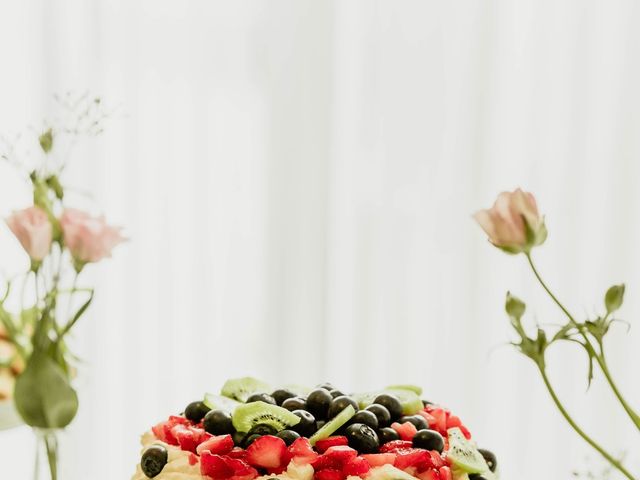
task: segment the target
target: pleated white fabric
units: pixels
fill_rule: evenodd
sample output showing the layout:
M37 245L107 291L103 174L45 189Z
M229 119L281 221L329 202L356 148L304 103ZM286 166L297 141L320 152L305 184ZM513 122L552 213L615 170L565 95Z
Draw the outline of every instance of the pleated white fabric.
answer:
M507 256L492 248L470 218L473 210L490 205L498 191L522 186L537 195L551 234L536 254L541 271L577 316L594 315L609 284L625 281L629 295L621 315L634 325L629 335L620 327L610 336L610 360L623 391L639 409L640 229L640 114L639 11L637 1L493 1L182 1L136 0L3 2L0 6L0 131L13 132L51 112L50 93L89 89L119 108L103 136L77 150L67 180L91 192L112 222L125 225L131 241L109 261L92 268L85 281L99 288L90 313L75 333L75 346L81 357L81 411L68 437L65 480L127 478L138 459L138 433L232 376L251 374L276 382L315 383L328 380L345 389L367 389L398 382L422 383L428 397L454 408L481 441L499 455L504 479L569 479L572 469L602 465L560 420L531 364L504 344L513 338L502 308L507 289L529 301L529 321L552 324L562 319L529 274L523 258ZM583 352L559 346L549 359L551 375L563 398L587 430L617 453L628 450L630 469L640 471L639 437L613 403L599 375L587 395ZM29 478L31 450L27 430L0 433L0 478ZM0 210L3 215L28 201L28 190L2 164L0 172ZM10 273L25 265L7 228L0 229L1 265Z

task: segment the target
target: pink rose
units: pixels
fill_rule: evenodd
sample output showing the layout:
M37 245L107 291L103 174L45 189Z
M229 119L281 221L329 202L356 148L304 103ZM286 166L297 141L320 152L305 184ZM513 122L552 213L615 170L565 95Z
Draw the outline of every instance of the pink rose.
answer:
M63 212L60 222L63 233L64 243L71 253L77 264L76 268L81 268L85 263L96 262L106 257L110 257L112 249L126 239L120 233L120 228L110 226L106 224L103 217L92 217L88 213L73 209L67 209Z
M491 243L497 247L511 253L529 252L533 246L540 245L546 240L547 232L543 217L539 214L535 198L531 193L525 192L517 188L514 192L504 192L500 193L492 208L475 212L474 218L487 234Z
M33 261L40 262L49 252L52 242L52 226L44 210L35 206L14 212L10 217L6 219L6 223L17 238L25 250Z

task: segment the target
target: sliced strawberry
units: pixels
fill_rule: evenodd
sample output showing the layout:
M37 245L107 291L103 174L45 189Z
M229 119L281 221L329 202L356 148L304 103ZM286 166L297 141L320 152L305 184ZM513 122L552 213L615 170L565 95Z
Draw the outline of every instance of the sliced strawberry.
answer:
M248 447L247 452L246 461L253 466L275 469L283 466L287 457L287 447L285 443L281 438L270 435L265 435L258 438Z
M417 427L410 422L405 422L401 424L395 421L391 426L399 435L402 440L407 441L411 441L417 432Z
M462 422L460 418L459 417L454 415L450 415L447 419L446 424L446 428L448 429L456 427L460 427L462 426Z
M452 480L452 473L450 468L446 466L439 468L439 470L440 480Z
M230 453L234 447L234 443L231 435L222 435L218 436L215 436L205 441L197 446L196 451L200 456L203 451L207 451L213 454L222 455L226 455Z
M347 476L361 476L365 474L370 471L370 466L366 459L359 457L354 457L347 461L342 468L342 472Z
M315 447L320 453L324 453L327 449L333 446L348 445L348 439L344 436L333 436L322 440L318 440L315 445Z
M376 467L384 465L389 464L393 465L397 456L393 453L380 453L378 454L366 454L361 456L368 462L371 467Z
M180 424L178 424L171 428L170 432L177 441L178 444L183 451L188 451L196 454L196 449L198 445L199 435L190 428Z
M226 464L233 472L233 477L248 477L255 478L258 474L257 470L245 462L239 459L235 459L228 457L223 457Z
M205 451L201 456L201 475L210 477L214 480L226 480L234 475L234 469L227 465L224 458L218 455L215 455Z
M403 470L412 467L420 471L424 470L429 467L433 466L431 457L428 451L423 449L416 449L413 448L409 449L401 449L396 452L397 456L394 465L397 469Z
M472 436L469 430L463 425L462 425L459 427L466 439L469 440L473 437Z
M228 457L238 459L244 460L246 456L246 450L243 449L239 447L234 447L227 455Z
M302 437L295 440L291 445L288 450L289 454L296 463L301 464L307 464L312 462L318 457L318 453L313 450L307 438Z
M418 412L418 415L422 416L427 422L430 426L436 423L436 419L429 413L425 410Z
M165 433L165 429L164 428L167 422L161 422L152 427L152 431L154 435L157 439L166 443L168 443L167 440Z
M418 473L415 476L421 480L441 480L440 474L433 470L426 470L426 471Z
M430 428L434 429L443 435L446 434L447 414L445 410L441 408L433 408L429 413L433 416L434 420L433 424L430 423Z
M357 451L351 447L342 445L330 447L323 456L328 457L336 461L340 466L344 465L348 461L356 457L357 455Z
M314 475L314 480L344 480L345 476L340 470L332 469L323 469L325 470L316 471Z
M190 452L188 460L190 465L193 466L197 464L198 462L198 456Z
M445 462L441 455L436 451L430 451L429 453L431 457L431 462L434 468L438 469L444 466L445 466Z
M322 470L329 469L333 469L338 470L342 468L342 464L338 460L337 458L326 455L320 455L314 460L310 463L313 468L315 472Z
M412 448L413 446L412 442L408 441L400 440L395 440L385 443L380 449L380 453L389 453L389 452L393 453L395 450L402 449Z

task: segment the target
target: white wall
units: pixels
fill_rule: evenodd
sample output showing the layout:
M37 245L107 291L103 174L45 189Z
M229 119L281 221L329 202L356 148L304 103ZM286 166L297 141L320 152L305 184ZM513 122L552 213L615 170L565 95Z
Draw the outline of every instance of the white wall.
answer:
M640 286L638 255L640 207L639 10L634 0L622 1L281 1L75 1L3 2L0 6L0 132L15 132L51 112L50 93L88 89L120 108L104 136L78 151L67 180L93 192L111 221L124 225L132 241L90 274L99 294L74 339L85 363L81 368L81 412L69 435L66 479L127 479L138 459L138 433L234 375L251 374L274 381L311 383L329 380L346 389L365 389L398 382L422 383L429 397L454 408L483 444L498 453L506 480L567 479L572 468L581 466L588 452L559 419L531 365L508 347L496 348L513 338L501 306L507 288L530 301L531 320L553 323L561 318L533 281L522 258L510 258L490 247L469 216L477 208L489 205L498 191L522 186L537 194L550 231L548 243L536 253L543 273L578 315L594 314L608 285L625 280L629 297L622 314L635 326L627 336L621 328L611 336L611 362L624 391L640 409L639 350ZM599 377L586 396L582 353L560 348L550 366L561 394L587 429L616 451L635 448L630 464L639 473L638 435L612 405ZM29 478L30 447L28 431L0 433L0 477ZM0 174L0 214L22 206L29 195L4 166ZM6 228L0 230L1 264L19 268L16 246Z

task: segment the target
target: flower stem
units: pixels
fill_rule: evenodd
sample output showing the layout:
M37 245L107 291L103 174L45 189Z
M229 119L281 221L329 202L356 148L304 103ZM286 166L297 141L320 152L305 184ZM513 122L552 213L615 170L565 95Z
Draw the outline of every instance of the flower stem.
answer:
M593 345L578 323L567 309L551 291L542 278L534 264L530 253L527 253L526 256L529 264L539 283L551 298L567 317L570 321L571 325L575 327L584 340L586 347L592 351L597 362L612 390L614 394L617 398L625 411L639 431L640 429L640 418L626 401L617 387L612 377L604 358L604 351L602 345L599 352L595 349Z
M602 455L610 464L621 472L624 476L630 480L636 480L625 468L622 464L587 435L576 423L564 407L554 390L549 380L545 370L541 366L539 369L546 387L553 400L561 414L570 425L588 444Z

